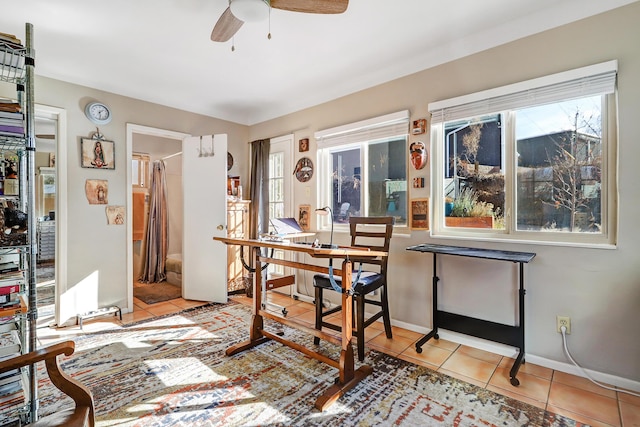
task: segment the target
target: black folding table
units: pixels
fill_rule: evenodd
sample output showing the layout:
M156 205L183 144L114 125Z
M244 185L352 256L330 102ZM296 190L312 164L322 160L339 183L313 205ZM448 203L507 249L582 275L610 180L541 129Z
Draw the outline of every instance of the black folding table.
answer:
M516 376L520 366L524 362L525 340L524 298L525 294L524 283L524 264L529 262L537 255L533 253L509 251L464 247L430 244L421 244L405 248L409 251L428 252L433 254L432 303L432 330L416 343L416 351L421 354L423 345L432 337L438 339L438 328L450 330L516 347L519 349L519 353L510 371L510 383L516 387L520 384ZM437 285L438 281L436 260L437 254L479 258L519 263L519 324L514 326L484 320L444 311L438 309L438 292Z

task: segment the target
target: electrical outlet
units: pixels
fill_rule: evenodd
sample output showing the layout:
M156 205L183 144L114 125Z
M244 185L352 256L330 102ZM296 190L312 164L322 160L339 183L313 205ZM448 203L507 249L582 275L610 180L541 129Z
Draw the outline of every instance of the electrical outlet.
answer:
M565 333L570 335L571 331L571 321L570 317L566 316L556 316L557 324L557 332L561 334L561 326L565 326L566 330Z

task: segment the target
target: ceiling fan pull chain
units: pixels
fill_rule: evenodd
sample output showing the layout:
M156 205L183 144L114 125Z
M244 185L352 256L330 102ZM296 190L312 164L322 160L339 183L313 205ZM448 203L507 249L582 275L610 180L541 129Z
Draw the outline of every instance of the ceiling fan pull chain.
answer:
M235 37L236 36L232 37L232 44L231 51L234 52L235 50Z
M271 40L270 22L271 12L271 7L269 3L269 7L268 24L268 40Z

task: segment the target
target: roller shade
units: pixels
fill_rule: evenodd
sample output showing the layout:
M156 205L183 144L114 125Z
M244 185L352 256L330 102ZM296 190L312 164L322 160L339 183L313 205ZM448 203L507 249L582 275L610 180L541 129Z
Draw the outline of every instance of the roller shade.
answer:
M316 132L314 135L319 148L323 148L347 144L395 137L409 134L409 111L405 110L399 112L390 114Z
M428 109L432 116L432 124L474 117L506 110L510 110L547 104L566 100L613 93L615 89L617 70L617 62L615 60L539 78L446 100L430 103Z

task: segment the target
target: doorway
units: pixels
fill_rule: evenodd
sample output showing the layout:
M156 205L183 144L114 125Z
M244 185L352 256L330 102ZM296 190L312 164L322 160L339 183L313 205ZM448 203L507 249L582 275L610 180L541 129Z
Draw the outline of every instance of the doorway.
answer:
M167 192L171 201L167 204L169 212L169 219L168 254L182 254L182 226L183 222L182 183L182 167L181 152L183 139L190 135L176 132L127 123L127 218L134 218L134 193L142 193L144 216L148 214L149 201L148 188L140 187L141 179L146 184L150 183L150 178L141 176L145 174L144 168L140 168L140 155L148 157L149 166L156 160L164 161L167 180ZM133 311L133 303L134 285L140 275L143 260L144 240L134 240L134 221L127 221L127 282L128 308ZM140 196L135 196L138 201Z
M35 200L34 207L36 219L36 238L38 249L35 260L36 278L36 287L38 306L38 327L57 324L60 317L60 296L66 291L66 239L59 238L66 235L66 209L59 209L66 206L66 194L57 190L66 186L66 146L64 139L66 132L66 111L59 108L35 104L35 141L36 149L34 161L35 187Z

